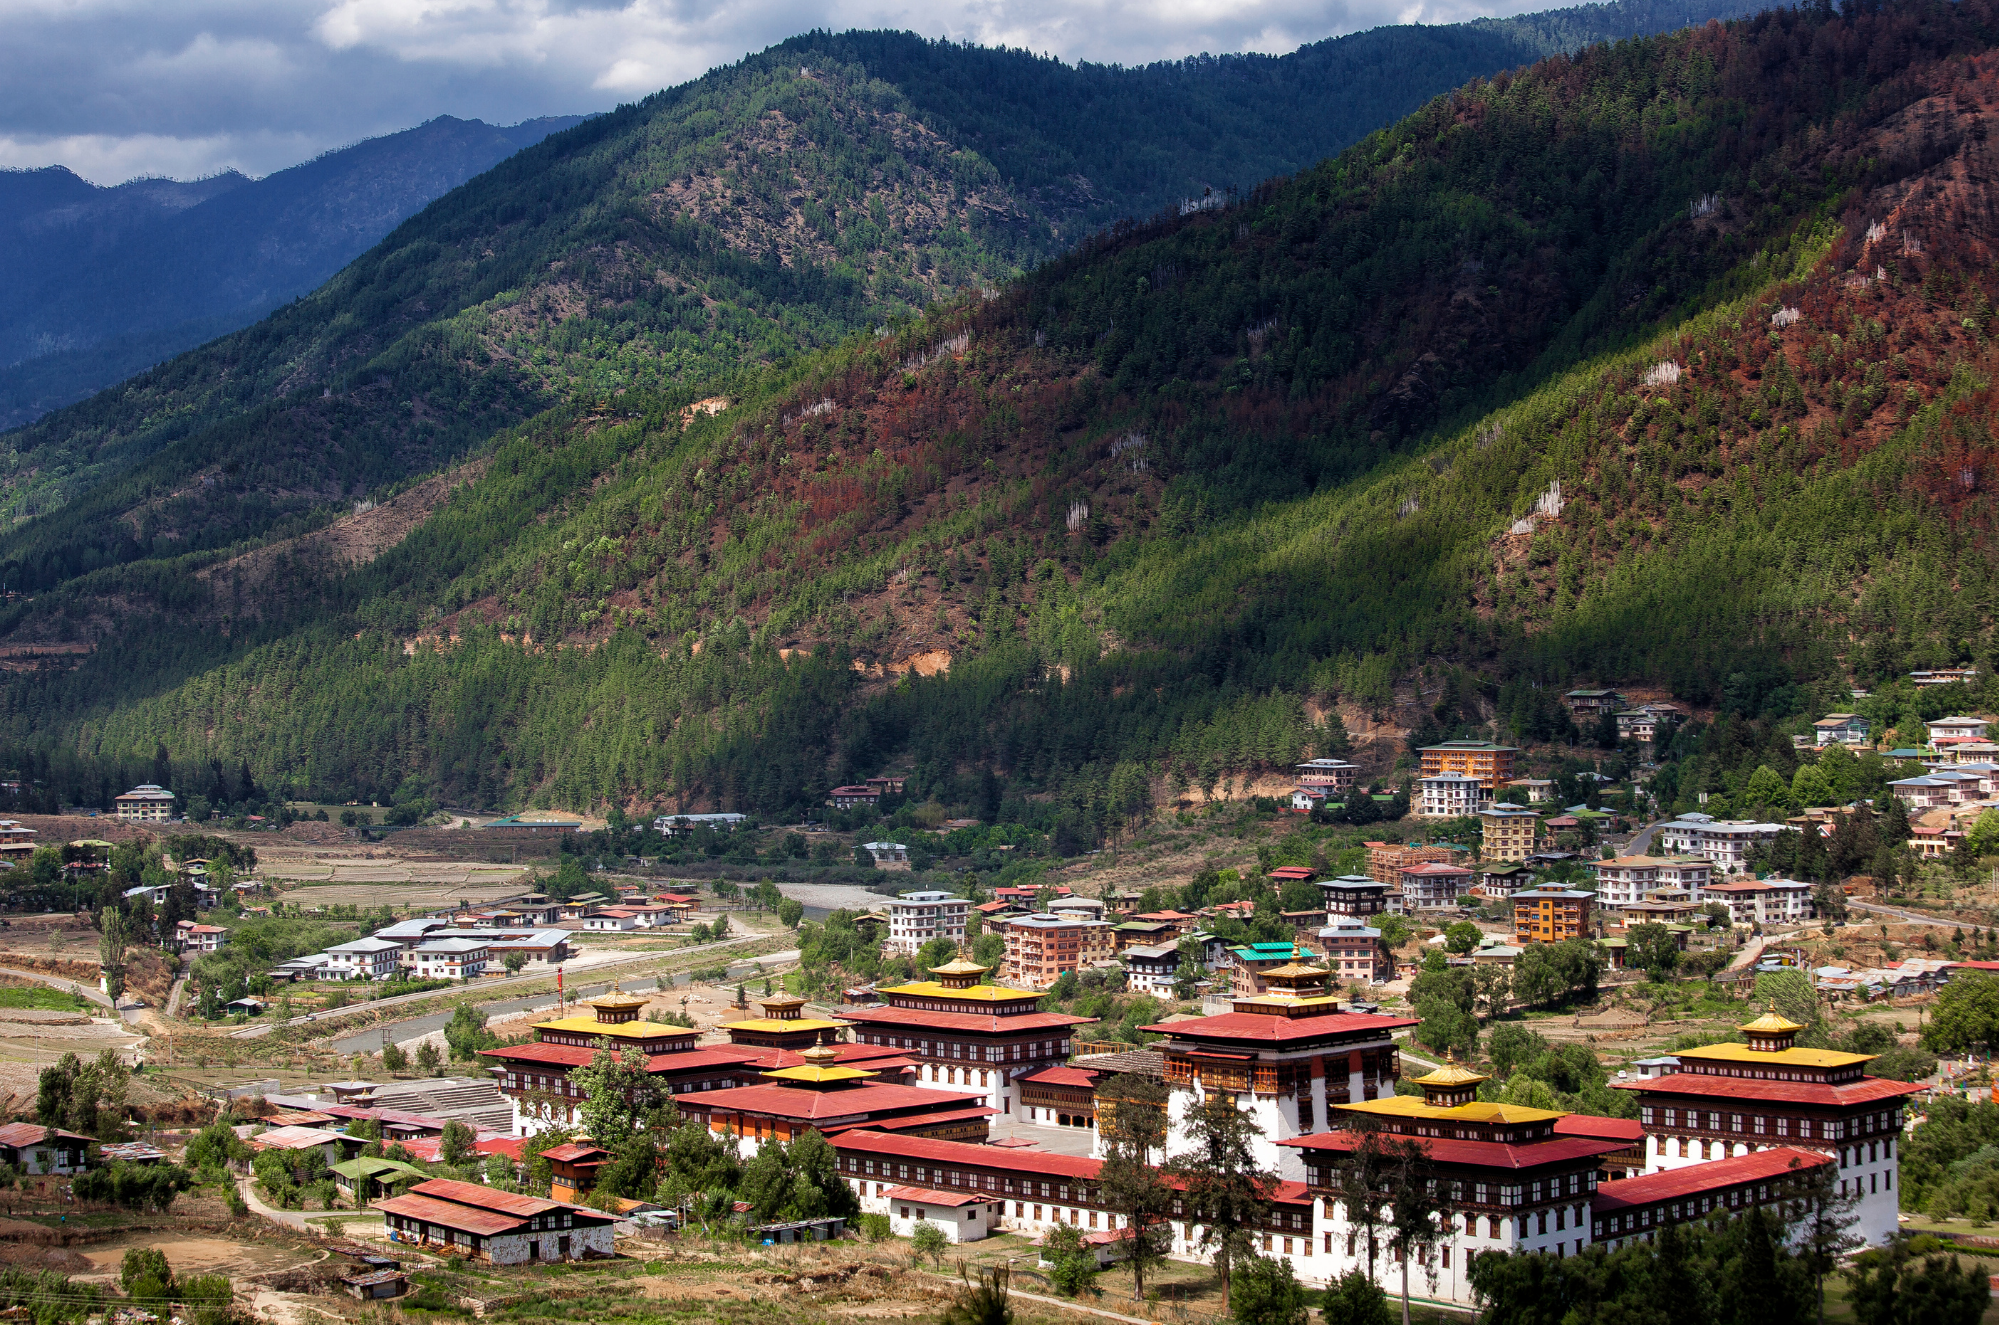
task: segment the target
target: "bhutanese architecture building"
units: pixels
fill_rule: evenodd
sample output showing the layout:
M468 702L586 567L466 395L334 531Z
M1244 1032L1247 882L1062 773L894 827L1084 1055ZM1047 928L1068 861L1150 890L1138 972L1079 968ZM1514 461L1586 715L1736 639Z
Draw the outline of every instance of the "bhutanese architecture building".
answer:
M1470 1261L1481 1252L1579 1254L1591 1240L1591 1206L1597 1191L1602 1156L1624 1147L1624 1140L1559 1132L1564 1113L1475 1100L1478 1085L1487 1078L1447 1059L1442 1067L1416 1080L1423 1096L1397 1096L1336 1106L1336 1112L1364 1116L1393 1136L1421 1139L1449 1200L1448 1231L1431 1257L1410 1275L1426 1297L1468 1303L1473 1297L1467 1275ZM1307 1187L1316 1199L1314 1232L1323 1259L1315 1278L1368 1266L1366 1235L1349 1226L1339 1199L1341 1167L1361 1141L1356 1131L1335 1130L1287 1140L1282 1144L1304 1160ZM1391 1294L1399 1289L1401 1268L1378 1241L1375 1277Z
M839 1017L852 1025L855 1044L893 1052L916 1063L916 1086L947 1092L976 1092L979 1099L1001 1115L1014 1115L1020 1107L1020 1079L1067 1062L1073 1028L1094 1019L1038 1011L1039 992L977 983L991 968L961 960L930 970L936 979L880 989L881 1005L841 1007Z
M1880 1244L1897 1228L1897 1141L1901 1133L1904 1099L1922 1089L1917 1085L1862 1075L1870 1055L1794 1047L1801 1026L1772 1011L1742 1027L1747 1043L1714 1045L1676 1052L1679 1070L1614 1086L1638 1093L1649 1173L1782 1148L1809 1150L1832 1156L1838 1162L1837 1192L1859 1195L1857 1234Z
M737 1087L759 1080L759 1073L803 1063L799 1050L834 1032L837 1023L800 1017L793 1000L775 999L765 1005L766 1017L727 1025L732 1044L697 1047L694 1029L641 1020L645 999L614 990L586 1004L592 1011L537 1024L533 1043L480 1051L490 1062L498 1087L513 1107L513 1134L527 1137L556 1126L576 1126L584 1096L570 1074L591 1062L600 1046L646 1054L648 1075L674 1098ZM839 1063L863 1065L883 1079L907 1083L916 1065L888 1048L844 1043L831 1049Z
M1169 1108L1169 1151L1178 1150L1182 1119L1211 1091L1225 1092L1254 1117L1263 1135L1255 1150L1265 1170L1292 1181L1303 1177L1296 1152L1280 1148L1280 1142L1326 1127L1332 1107L1392 1095L1399 1068L1393 1032L1418 1024L1414 1019L1342 1012L1337 998L1326 991L1327 970L1295 963L1263 973L1266 994L1234 1000L1230 1014L1160 1023L1143 1029L1169 1037L1150 1046L1161 1054L1166 1082L1174 1088Z
M976 1142L986 1140L993 1111L977 1092L949 1092L881 1081L876 1070L843 1064L831 1045L803 1050L798 1064L760 1072L758 1083L677 1098L681 1112L717 1133L735 1137L745 1159L765 1140L790 1142L811 1129L831 1137L860 1127L897 1136Z

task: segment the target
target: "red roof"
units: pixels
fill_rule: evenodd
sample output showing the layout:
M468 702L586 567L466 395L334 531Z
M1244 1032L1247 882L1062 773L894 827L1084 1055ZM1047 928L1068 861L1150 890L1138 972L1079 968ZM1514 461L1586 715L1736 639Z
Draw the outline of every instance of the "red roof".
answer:
M955 1122L986 1119L998 1112L990 1106L981 1105L973 1108L941 1112L915 1113L899 1117L869 1119L859 1122L829 1124L823 1133L829 1137L851 1130L871 1129L886 1132L920 1129Z
M1266 878L1285 881L1300 880L1310 880L1316 872L1309 866L1280 866L1268 871Z
M1739 1100L1756 1100L1835 1107L1847 1107L1919 1093L1927 1088L1921 1085L1882 1079L1871 1079L1839 1085L1816 1082L1786 1082L1740 1078L1685 1072L1679 1072L1634 1082L1611 1082L1613 1088L1668 1095Z
M1520 1170L1600 1156L1625 1148L1626 1142L1579 1137L1568 1137L1521 1143L1508 1143L1411 1137L1425 1148L1434 1162ZM1279 1141L1279 1145L1307 1150L1345 1152L1358 1142L1353 1133L1330 1132Z
M1193 915L1172 910L1136 914L1133 918L1138 921L1168 923L1196 919Z
M603 1156L607 1162L612 1153L601 1147L572 1142L541 1152L544 1157L559 1162L575 1162L589 1159L594 1156Z
M1474 872L1470 869L1439 862L1427 862L1404 868L1400 872L1407 875L1440 876L1458 876L1469 875Z
M1722 1190L1745 1183L1777 1178L1795 1170L1808 1170L1833 1163L1833 1156L1807 1150L1787 1147L1778 1147L1740 1156L1706 1162L1601 1184L1592 1201L1594 1213L1601 1213Z
M410 1188L412 1194L432 1197L524 1218L567 1207L562 1203L540 1198L504 1192L479 1184L447 1179L431 1179Z
M1313 1197L1306 1183L1294 1181L1281 1181L1270 1193L1269 1198L1274 1204L1312 1204Z
M940 1191L908 1186L895 1186L887 1189L882 1195L888 1199L916 1201L929 1204L955 1207L980 1203L989 1198L977 1194Z
M1375 1032L1385 1037L1395 1030L1420 1024L1418 1019L1349 1013L1297 1018L1250 1013L1231 1013L1146 1026L1145 1031L1163 1033L1179 1038L1208 1039L1277 1044L1309 1040L1328 1036Z
M473 1150L481 1155L504 1154L518 1163L523 1159L528 1138L507 1136L496 1133L482 1134L474 1143ZM401 1146L414 1158L427 1163L441 1162L442 1137L424 1137L399 1140L395 1143Z
M413 1195L406 1195L374 1201L372 1207L385 1212L419 1219L454 1230L489 1236L507 1232L519 1227L527 1217L498 1213L446 1201Z
M1617 1119L1584 1114L1568 1114L1556 1121L1553 1128L1558 1136L1585 1136L1624 1141L1633 1144L1642 1143L1644 1135L1642 1126L1637 1120Z
M853 1117L878 1112L921 1108L926 1114L979 1102L980 1094L949 1092L896 1084L870 1082L828 1090L815 1090L773 1082L681 1096L676 1102L683 1109L732 1110L807 1121Z
M92 1142L96 1139L60 1129L52 1129L34 1123L16 1122L0 1126L0 1145L17 1148L30 1145L41 1144L51 1139L65 1138L86 1143Z
M916 1137L898 1137L858 1128L830 1140L838 1152L885 1156L901 1160L957 1164L1068 1179L1095 1179L1101 1165L1099 1160L1020 1149Z
M1040 1070L1021 1079L1026 1082L1087 1088L1094 1088L1101 1073L1096 1071L1066 1066L1059 1066Z
M1966 962L1951 963L1948 969L1967 969L1984 971L1994 973L2000 973L2000 962L1992 961L1972 961Z
M938 1012L892 1007L843 1007L838 1014L842 1020L898 1026L921 1030L980 1032L998 1034L1053 1029L1094 1022L1095 1018L1036 1012L1007 1014ZM1031 991L1023 991L1024 998L1034 997Z

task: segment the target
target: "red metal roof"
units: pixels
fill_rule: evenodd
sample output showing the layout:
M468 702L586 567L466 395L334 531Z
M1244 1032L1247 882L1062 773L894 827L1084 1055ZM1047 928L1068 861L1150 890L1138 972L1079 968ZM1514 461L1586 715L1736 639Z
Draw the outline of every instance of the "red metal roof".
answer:
M1643 1128L1637 1120L1609 1118L1583 1114L1569 1114L1555 1121L1554 1130L1558 1136L1585 1136L1624 1141L1631 1145L1643 1141Z
M870 1082L829 1090L815 1090L773 1082L680 1096L675 1102L684 1110L731 1110L806 1121L921 1108L926 1113L977 1103L982 1097L971 1093L943 1092L919 1087Z
M1716 1160L1610 1182L1599 1186L1591 1204L1596 1214L1722 1190L1749 1182L1761 1181L1833 1163L1833 1156L1796 1148L1778 1147L1741 1156Z
M958 1121L971 1121L992 1117L997 1111L990 1106L982 1105L973 1108L940 1112L915 1113L899 1117L879 1118L844 1124L829 1124L824 1134L830 1137L845 1131L867 1129L891 1132L920 1129Z
M498 1213L443 1200L414 1195L405 1195L374 1201L371 1207L392 1214L415 1218L444 1227L473 1234L490 1236L508 1232L520 1227L528 1217Z
M1026 1082L1087 1088L1094 1088L1102 1072L1067 1066L1058 1066L1040 1070L1021 1079Z
M1874 1078L1838 1085L1815 1082L1789 1082L1727 1077L1698 1073L1680 1072L1634 1082L1612 1082L1612 1088L1675 1096L1820 1105L1830 1107L1849 1107L1919 1093L1927 1088L1917 1084Z
M837 1151L929 1163L948 1163L1066 1179L1095 1179L1101 1165L1098 1160L1022 1149L915 1137L899 1137L857 1128L829 1141Z
M96 1139L60 1129L51 1129L38 1124L17 1122L0 1126L0 1145L18 1147L44 1143L53 1138L64 1138L89 1143Z
M979 1032L996 1034L1027 1032L1095 1022L1095 1018L1049 1013L986 1014L939 1012L890 1007L843 1007L838 1014L842 1020L905 1027L916 1030ZM1025 997L1034 997L1030 991L1023 991Z
M1216 1016L1161 1023L1141 1028L1146 1031L1164 1033L1176 1038L1225 1040L1278 1044L1372 1031L1386 1038L1395 1029L1419 1025L1418 1019L1349 1013L1297 1018L1249 1013L1230 1013Z
M1522 1143L1507 1143L1419 1137L1396 1137L1419 1142L1438 1163L1521 1170L1588 1158L1595 1158L1625 1148L1627 1142L1579 1137L1566 1137ZM1331 1132L1278 1141L1279 1145L1314 1151L1347 1152L1358 1142L1353 1133Z
M607 1162L611 1155L610 1151L594 1145L584 1145L572 1142L541 1152L544 1157L555 1161L572 1162L586 1160L594 1156L604 1156Z
M1267 878L1286 881L1299 880L1310 880L1316 872L1310 866L1279 866L1267 872Z
M478 1184L448 1179L431 1179L410 1188L412 1194L433 1197L481 1209L490 1210L523 1218L565 1208L563 1204L549 1200L504 1192Z
M1431 876L1448 875L1455 876L1472 874L1473 870L1440 862L1426 862L1403 868L1400 872L1404 874Z
M977 1194L941 1191L908 1186L895 1186L887 1189L882 1195L888 1199L909 1200L930 1204L955 1207L980 1203L992 1198Z

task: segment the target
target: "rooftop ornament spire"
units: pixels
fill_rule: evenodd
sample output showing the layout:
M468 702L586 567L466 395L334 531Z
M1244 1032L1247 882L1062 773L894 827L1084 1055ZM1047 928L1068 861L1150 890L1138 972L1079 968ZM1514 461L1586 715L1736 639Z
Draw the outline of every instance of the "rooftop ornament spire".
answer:
M1795 1036L1806 1027L1781 1016L1772 1002L1767 1013L1737 1028L1745 1034L1749 1049L1755 1052L1783 1052L1792 1048Z
M1478 1085L1490 1078L1456 1063L1453 1051L1448 1047L1444 1063L1425 1076L1417 1078L1413 1082L1423 1090L1426 1104L1434 1107L1447 1108L1475 1102Z
M638 1020L641 1010L648 1001L643 997L621 993L615 980L609 991L589 1001L599 1024L622 1024Z
M930 973L938 977L939 982L945 989L960 989L974 987L991 968L962 958L958 958L944 965L930 969Z

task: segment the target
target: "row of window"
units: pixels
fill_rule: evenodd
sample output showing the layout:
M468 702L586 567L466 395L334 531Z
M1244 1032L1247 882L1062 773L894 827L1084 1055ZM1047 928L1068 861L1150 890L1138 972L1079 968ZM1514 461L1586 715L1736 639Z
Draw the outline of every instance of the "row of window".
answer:
M914 1184L933 1188L996 1192L1013 1195L1089 1203L1095 1200L1095 1191L1082 1183L1072 1186L1067 1182L1020 1178L988 1172L970 1173L958 1168L933 1167L922 1164L841 1155L839 1168L848 1174Z
M978 1045L885 1033L869 1033L856 1036L860 1042L885 1047L908 1049L921 1055L960 1060L995 1062L1033 1060L1062 1056L1062 1042L1058 1040L1004 1045Z
M1646 1106L1641 1107L1641 1124L1648 1129L1658 1125L1670 1129L1681 1127L1718 1132L1723 1131L1804 1139L1841 1140L1848 1136L1849 1122L1833 1119L1798 1119L1782 1115L1750 1114L1691 1108ZM1863 1135L1892 1130L1895 1109L1857 1116L1851 1123L1853 1133Z

